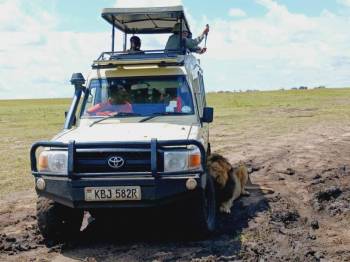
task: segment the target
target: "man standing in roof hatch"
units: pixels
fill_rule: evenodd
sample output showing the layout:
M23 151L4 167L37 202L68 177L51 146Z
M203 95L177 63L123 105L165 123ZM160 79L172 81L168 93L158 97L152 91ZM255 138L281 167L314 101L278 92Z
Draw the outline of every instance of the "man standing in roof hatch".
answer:
M189 33L185 28L182 32L181 37L182 37L185 48L189 50L191 52L195 52L199 54L202 54L206 52L206 47L202 48L198 46L203 40L208 33L209 31L209 26L207 25L202 34L196 38L194 39L188 38L189 34ZM180 23L176 23L173 29L173 35L170 36L168 40L166 45L165 50L175 51L176 50L180 50L180 31L181 25Z

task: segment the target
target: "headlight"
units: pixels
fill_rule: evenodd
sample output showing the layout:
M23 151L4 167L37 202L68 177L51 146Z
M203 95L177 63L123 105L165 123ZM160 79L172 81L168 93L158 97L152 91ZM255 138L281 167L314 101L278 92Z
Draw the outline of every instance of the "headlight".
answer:
M164 171L167 172L174 172L187 170L191 170L200 168L201 164L201 158L200 151L197 149L193 150L179 151L169 151L164 153Z
M67 171L67 162L68 156L67 151L44 151L39 155L38 166L38 170L42 172L48 171L46 172L62 173L66 173Z

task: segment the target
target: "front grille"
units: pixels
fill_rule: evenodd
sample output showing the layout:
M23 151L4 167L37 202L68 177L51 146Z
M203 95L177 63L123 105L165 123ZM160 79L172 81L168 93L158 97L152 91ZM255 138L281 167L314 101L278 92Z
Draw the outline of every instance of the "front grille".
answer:
M76 154L74 171L78 173L101 173L124 172L151 172L151 154L148 150L144 152L77 152ZM108 165L108 159L114 156L118 156L124 159L124 165L119 168L113 168ZM161 157L158 155L157 159L159 171L161 171L163 165L163 161L161 161Z

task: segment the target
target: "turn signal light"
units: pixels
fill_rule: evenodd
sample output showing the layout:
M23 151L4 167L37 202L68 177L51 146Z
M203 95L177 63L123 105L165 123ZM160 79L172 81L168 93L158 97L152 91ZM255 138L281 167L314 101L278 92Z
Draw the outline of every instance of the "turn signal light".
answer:
M197 154L197 152L194 154L190 154L189 157L189 167L190 169L199 168L201 164L201 156L199 152Z
M48 154L46 152L42 152L39 157L38 162L38 167L39 171L46 170L48 167Z

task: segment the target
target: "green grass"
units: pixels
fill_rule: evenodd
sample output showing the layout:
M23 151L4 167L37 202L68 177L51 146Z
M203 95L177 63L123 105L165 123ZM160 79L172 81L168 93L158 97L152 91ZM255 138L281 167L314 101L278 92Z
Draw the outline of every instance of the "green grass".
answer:
M326 89L304 90L280 91L241 93L211 93L207 96L208 104L215 107L215 127L228 128L235 131L246 130L256 132L252 127L258 127L261 135L268 133L277 135L288 131L303 129L308 126L324 121L337 121L341 120L350 121L350 89Z
M0 100L0 135L1 139L0 154L0 161L1 165L0 176L0 196L9 192L27 189L32 187L33 178L30 174L30 161L29 152L31 144L39 140L46 140L51 138L62 128L64 119L64 113L69 106L70 99L43 99L41 100Z
M234 93L211 93L207 94L208 105L215 106L215 117L211 129L211 140L214 146L228 141L233 144L240 139L247 141L251 139L263 139L267 136L276 136L291 132L298 132L319 123L325 122L329 123L338 122L350 125L350 89L320 89L318 90L278 91L270 92ZM29 150L32 143L39 140L46 140L51 138L62 128L64 119L64 111L69 108L70 99L43 99L41 100L0 100L0 135L1 139L0 154L0 161L2 166L0 172L0 197L9 192L33 188L33 181L30 171Z

